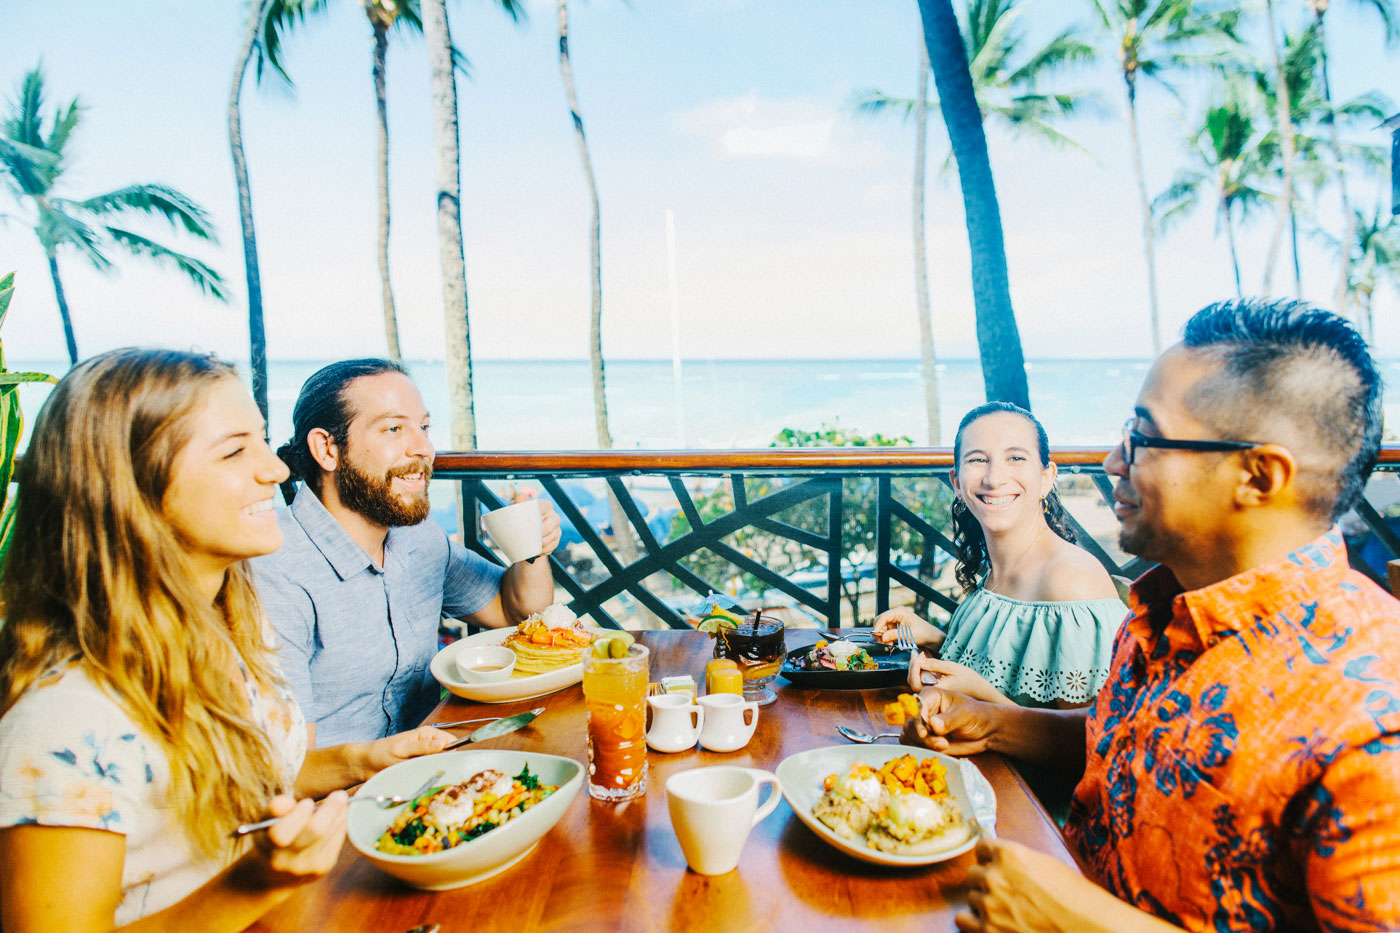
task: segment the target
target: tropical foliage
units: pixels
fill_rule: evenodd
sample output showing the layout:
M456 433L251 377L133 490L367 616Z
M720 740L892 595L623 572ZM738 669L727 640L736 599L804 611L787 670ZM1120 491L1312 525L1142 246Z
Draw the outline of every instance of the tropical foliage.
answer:
M112 251L119 250L177 270L205 294L225 302L229 297L222 277L202 260L168 247L125 223L140 216L163 219L173 228L199 240L216 241L213 225L206 211L177 189L158 183L132 184L86 198L69 198L62 193L69 144L79 128L83 111L77 98L46 113L43 71L37 66L25 75L0 129L7 145L0 149L0 171L12 197L29 211L28 219L46 257L63 326L70 363L76 363L79 355L71 314L60 276L59 256L75 252L103 272L113 268Z
M1011 301L1001 216L982 123L962 37L950 0L919 0L926 49L940 102L940 109L958 170L971 256L971 275L980 359L987 399L1007 401L1029 409L1030 403L1020 336Z
M1233 9L1218 10L1203 8L1192 0L1093 0L1103 37L1119 62L1127 101L1128 124L1141 211L1149 309L1149 325L1154 355L1162 350L1153 220L1147 191L1138 123L1137 98L1141 79L1151 79L1171 89L1168 80L1172 73L1199 68L1209 60L1206 50L1234 37L1239 13Z
M842 591L851 624L870 623L871 617L862 618L861 599L862 581L870 579L877 553L878 521L878 478L853 476L841 479L841 565ZM745 526L727 537L724 542L749 558L786 577L825 569L823 556L789 536L775 532L780 527L771 522L765 527ZM835 425L824 425L816 430L784 428L775 437L770 447L881 447L908 446L913 442L906 436L867 435ZM936 527L946 527L950 519L951 493L939 480L928 478L894 480L894 494L916 514ZM768 584L710 551L700 550L682 559L682 564L702 579L750 596L762 595ZM917 563L920 576L932 584L936 556L923 537L899 522L891 523L891 553ZM821 495L773 515L774 520L805 532L825 537L828 533L829 510L827 497ZM694 498L698 514L707 523L735 510L733 485L722 483ZM750 477L745 480L744 501L753 501L801 480L788 477ZM670 538L675 539L691 530L683 511L674 518Z
M976 99L984 120L994 120L1016 135L1040 138L1055 144L1083 148L1060 130L1056 124L1085 102L1082 93L1049 90L1045 84L1063 65L1091 60L1095 50L1073 29L1065 29L1039 49L1028 49L1015 0L973 0L957 10ZM929 297L925 237L926 112L938 107L938 100L928 100L928 58L921 48L918 93L914 98L897 98L875 89L858 92L853 100L858 111L869 115L898 114L905 117L913 115L916 123L916 144L913 192L915 280L929 444L940 443L941 427L931 305ZM952 166L952 152L942 161L945 173Z
M1021 19L1025 4L1017 0L971 0L956 9L976 100L984 120L1020 137L1083 150L1083 146L1062 130L1062 121L1095 101L1088 91L1055 89L1054 83L1066 66L1093 61L1097 51L1078 27L1064 28L1042 45L1032 48ZM893 97L877 90L858 92L853 101L861 112L874 115L892 112L908 116L913 110L915 99ZM942 163L945 170L952 168L950 157ZM938 108L936 98L927 105Z
M4 563L14 536L14 502L8 496L15 457L23 431L24 421L17 390L18 384L34 382L57 382L53 376L37 372L10 372L6 367L2 341L0 341L0 573L3 573ZM14 272L0 278L0 327L2 327L10 305L14 290Z
M1251 99L1257 96L1241 82L1234 81L1218 92L1221 99L1208 107L1200 125L1190 134L1188 150L1190 165L1180 171L1168 189L1153 200L1152 209L1160 228L1165 229L1196 207L1202 197L1208 194L1214 197L1218 231L1222 228L1226 231L1237 296L1243 295L1236 239L1236 223L1262 204L1268 203L1273 196L1264 188L1272 177L1273 145L1268 127L1260 127L1254 117L1259 108Z

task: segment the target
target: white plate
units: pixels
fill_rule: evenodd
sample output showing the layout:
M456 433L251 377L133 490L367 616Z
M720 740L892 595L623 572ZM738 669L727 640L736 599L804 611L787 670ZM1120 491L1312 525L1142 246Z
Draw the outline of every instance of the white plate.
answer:
M430 670L435 679L452 694L471 701L486 703L504 703L540 697L581 682L583 677L582 662L550 672L518 678L513 677L498 683L470 684L460 679L455 660L457 652L467 645L502 645L506 638L515 632L515 626L499 629L490 629L455 642L440 650L431 661Z
M961 805L965 819L975 818L990 834L994 829L996 814L995 796L990 784L972 763L935 752L898 745L842 745L811 750L789 756L776 769L783 795L796 815L822 839L838 849L866 862L891 866L916 866L930 864L955 857L973 848L978 840L976 835L942 851L915 856L894 854L869 848L863 841L843 838L817 819L812 810L823 794L822 782L828 774L847 774L852 763L861 761L877 769L888 761L912 753L921 761L931 757L939 758L947 767L947 780L953 799Z
M448 752L411 759L387 768L370 778L356 795L387 795L412 793L435 771L444 770L443 784L464 782L483 769L495 768L509 775L518 774L525 765L545 784L558 786L558 790L519 816L478 837L441 852L417 856L393 855L377 851L373 846L402 809L360 805L351 808L347 833L353 847L376 867L416 887L428 890L443 890L477 882L507 869L525 857L561 818L583 784L584 765L572 759L547 754L491 749Z

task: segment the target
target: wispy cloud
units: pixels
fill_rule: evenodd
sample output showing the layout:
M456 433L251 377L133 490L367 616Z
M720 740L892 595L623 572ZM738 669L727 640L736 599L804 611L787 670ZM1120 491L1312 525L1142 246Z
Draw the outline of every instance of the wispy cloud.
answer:
M836 94L831 98L803 97L782 99L765 97L755 90L736 97L712 100L680 112L673 119L682 131L704 139L718 157L734 160L774 160L831 163L846 165L868 164L883 155L878 146L853 134L849 117Z

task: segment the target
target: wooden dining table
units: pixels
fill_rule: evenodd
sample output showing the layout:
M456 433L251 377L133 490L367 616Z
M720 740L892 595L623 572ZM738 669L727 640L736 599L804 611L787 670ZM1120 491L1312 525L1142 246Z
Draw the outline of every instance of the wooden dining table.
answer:
M621 804L594 801L583 788L558 823L524 859L501 874L468 886L441 892L418 891L382 873L346 844L329 876L304 888L251 929L263 931L362 931L401 933L421 924L439 924L441 933L552 930L791 930L900 929L949 930L966 900L965 876L975 861L973 852L928 866L894 868L865 863L836 850L796 818L785 801L753 829L736 870L712 878L689 871L670 823L664 786L668 776L687 769L722 763L774 770L783 759L798 752L847 743L834 729L838 724L873 733L883 731L882 705L895 697L900 688L852 691L800 689L778 678L776 703L762 708L753 740L740 751L721 755L698 749L674 754L649 753L649 787L644 797ZM428 722L511 714L542 706L547 711L528 727L489 742L489 747L552 753L586 762L586 709L579 685L539 698L485 706L449 696ZM998 755L987 753L973 759L997 794L996 833L1075 866L1056 826L1017 771ZM665 631L636 633L651 650L651 679L688 673L700 681L714 644L703 632ZM813 630L789 629L788 649L811 643L820 635Z

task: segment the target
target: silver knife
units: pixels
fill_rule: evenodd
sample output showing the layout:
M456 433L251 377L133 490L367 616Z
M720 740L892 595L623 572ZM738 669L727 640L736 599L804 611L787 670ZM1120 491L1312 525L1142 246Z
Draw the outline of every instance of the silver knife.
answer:
M457 748L471 743L494 738L507 734L527 725L544 712L546 708L537 708L532 710L499 719L477 729L467 736L451 743L438 751L445 751Z

